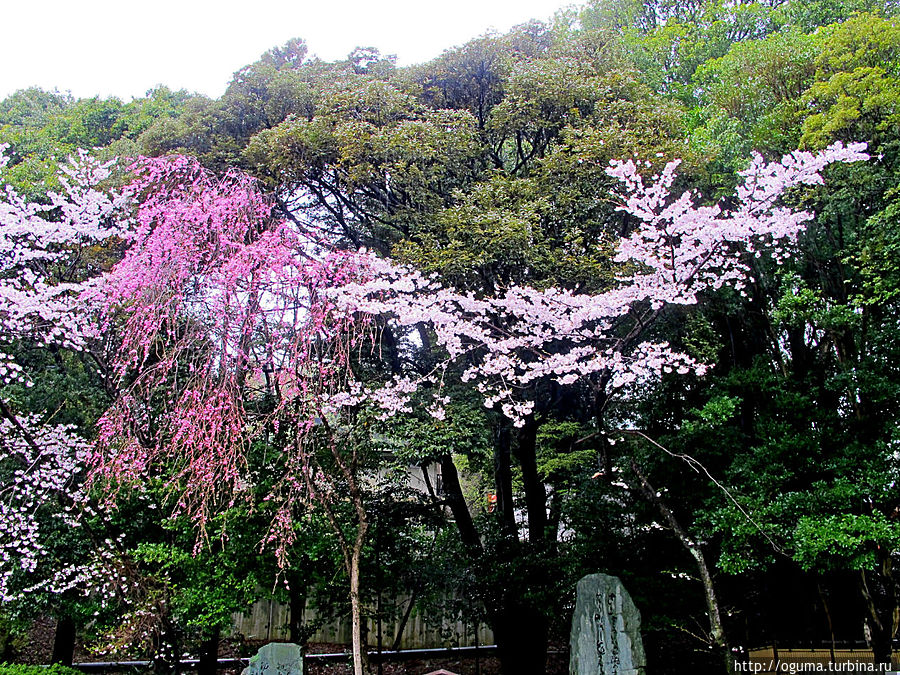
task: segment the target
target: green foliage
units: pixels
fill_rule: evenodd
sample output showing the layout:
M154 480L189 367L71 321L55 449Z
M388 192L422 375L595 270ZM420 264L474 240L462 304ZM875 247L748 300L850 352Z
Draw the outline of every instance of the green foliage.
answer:
M900 80L887 75L884 69L879 67L859 67L850 72L840 72L833 75L825 82L817 82L809 89L806 99L811 107L822 111L805 118L801 145L812 148L820 148L835 140L852 137L866 137L878 142L887 134L895 135L900 119Z
M193 97L184 90L173 91L164 86L159 86L147 92L146 97L124 104L109 133L114 137L135 139L159 120L176 118L181 114L183 106Z
M133 552L133 560L144 569L144 573L159 578L164 584L171 598L170 610L174 618L185 628L207 631L216 627L226 629L231 625L233 613L249 607L256 598L260 581L252 571L252 562L256 557L252 548L247 549L237 537L224 550L211 542L206 546L196 546L194 530L189 523L175 522L168 527L181 530L178 539L158 542L138 541Z
M779 12L787 23L798 26L802 31L811 32L820 27L839 23L848 19L857 13L865 13L880 14L886 16L895 16L900 8L896 0L805 0L786 3L779 8Z
M38 88L30 88L23 90L19 90L0 102L0 124L25 127L38 128L44 126L53 114L61 112L72 100L70 96L61 94L57 92L47 92Z
M0 666L0 675L81 675L82 671L58 664L53 664L49 666L43 666L1 663Z
M900 27L894 19L884 18L872 13L853 14L844 21L833 23L817 33L821 46L816 60L817 70L817 79L822 80L829 75L840 72L851 72L858 68L885 68L891 76L900 75Z
M697 421L688 420L683 427L684 432L688 434L695 434L707 429L712 429L722 425L734 416L739 400L733 397L719 395L711 398L702 408L690 411Z
M716 144L723 162L736 169L751 150L763 151L770 155L788 152L799 143L799 128L805 113L799 99L812 83L815 70L814 60L817 52L815 38L794 29L760 39L737 43L724 56L707 61L697 69L693 77L698 87L696 91L703 111L705 130L697 133L697 141L702 138L706 147Z
M633 60L644 80L655 90L689 102L693 96L692 79L697 69L708 61L724 56L733 45L744 41L763 38L778 29L780 22L770 9L759 3L728 3L717 0L711 2L676 5L676 10L669 19L646 32L632 29L623 33Z
M395 420L389 425L380 424L380 439L384 450L391 452L396 462L402 467L415 466L438 460L446 454L474 457L485 457L489 455L489 445L486 438L490 436L490 426L487 414L479 401L472 401L467 405L465 401L455 400L445 408L445 419L437 420L425 413Z
M892 550L900 539L900 524L888 521L884 514L877 513L870 515L845 514L822 517L801 517L793 534L796 558L804 569L846 569L863 570L875 568L878 562L877 549L883 548Z
M630 28L646 33L658 27L664 16L659 13L663 3L647 2L643 0L611 1L607 0L592 0L582 9L579 19L586 29L607 29L617 31Z
M861 317L854 305L834 303L832 299L825 297L821 289L810 287L807 282L794 275L786 275L782 280L784 292L779 299L772 313L773 320L783 325L801 329L808 325L830 332L844 332L860 328Z
M311 119L321 96L321 91L348 76L352 70L349 63L326 64L320 61L307 59L307 49L303 40L296 38L263 54L259 60L237 71L223 96L217 100L179 92L174 114L158 115L152 123L136 125L142 132L137 141L143 153L155 155L171 152L181 152L195 155L206 165L219 169L243 164L242 152L253 134L276 126L289 117Z
M542 223L551 209L543 195L538 195L533 182L509 179L499 174L491 181L477 185L466 195L460 195L460 203L440 212L435 219L427 224L428 229L412 240L401 242L394 250L401 259L415 264L425 270L437 272L460 287L487 288L524 281L522 274L527 273L533 280L552 276L549 244L542 229Z
M468 110L476 121L479 129L483 129L492 108L503 99L503 87L508 75L510 63L500 42L492 37L485 36L448 52L426 65L412 68L409 72L400 74L401 81L408 80L410 89L420 90L423 101L433 108L442 109Z
M633 489L632 458L646 471L666 502L721 572L715 583L739 585L728 601L752 637L761 615L748 597L787 563L829 582L851 572L879 573L900 540L895 517L900 364L896 327L900 281L900 111L900 39L894 2L815 0L772 2L597 0L549 25L534 22L451 49L429 63L407 68L365 46L333 64L309 58L304 41L295 38L237 72L223 97L215 100L161 87L129 103L24 90L0 102L0 142L11 143L12 182L29 195L42 196L59 161L79 146L105 146L108 154L190 152L214 168L250 167L272 191L277 208L331 229L340 245L372 247L479 295L500 292L513 283L590 292L616 284L615 242L635 225L616 208L615 183L604 173L611 159L633 158L653 173L674 157L683 159L678 187L695 188L707 204L729 192L754 150L772 158L797 147L820 148L836 140L868 142L874 162L831 170L827 184L796 192L788 201L818 214L790 261L757 258L747 298L725 291L706 295L699 306L666 311L657 335L714 367L705 379L673 377L626 392L617 403L595 398L603 383L531 392L538 402L533 446L481 403L454 390L443 421L420 409L386 422L364 412L335 431L342 442L360 450L374 532L363 552L366 603L387 620L401 612L384 598L413 590L421 603L482 621L501 596L554 619L565 634L567 591L580 574L601 569L621 573L643 589L653 639L694 631L706 611L694 582L694 563L671 534L659 528L659 513ZM160 481L113 517L113 528L149 599L165 601L166 618L196 634L223 625L259 591L275 586L276 569L258 548L273 508L262 501L283 468L278 438L250 447L254 508L228 510L199 547L189 522L158 518L167 501ZM107 401L88 357L21 345L19 356L43 374L34 388L6 387L5 401L88 430ZM298 507L294 515L297 538L286 577L324 611L343 612L339 555L322 513ZM474 560L439 503L406 489L408 469L451 457L459 470L483 557ZM502 469L508 469L516 514L527 514L525 465L531 459L546 499L547 541L531 542L486 508L485 490L496 491ZM387 324L379 344L384 362L360 357L359 373L430 372L441 361L425 331L398 347ZM121 609L66 601L65 609L113 626ZM603 435L618 425L642 429L674 455L632 436ZM339 502L334 514L349 534L353 523L350 503ZM108 266L117 253L93 251L88 264ZM57 550L87 546L55 531ZM323 467L332 461L321 443Z
M57 175L60 164L79 149L94 150L100 154L112 157L121 154L137 154L136 140L141 133L158 121L176 118L189 95L183 91L177 92L161 87L147 93L147 97L124 104L117 98L78 99L33 88L16 92L0 103L0 143L10 144L6 154L11 160L5 178L22 194L33 201L43 199L48 189L60 190Z
M358 245L362 243L379 248L409 232L413 222L447 204L454 187L472 171L471 164L477 145L474 121L468 111L430 110L394 86L365 76L356 76L324 89L316 115L310 119L290 118L273 129L261 131L252 138L245 155L258 172L285 185L303 188L325 200L338 199L338 203L326 210L336 231Z
M537 437L538 450L537 454L538 472L544 481L558 487L567 488L579 483L586 473L597 464L597 452L594 446L581 440L592 436L590 428L583 424L571 421L548 421L540 427Z
M897 199L900 194L897 190L892 188L885 194L892 200L884 209L871 217L867 222L867 237L858 252L848 260L861 274L861 286L859 294L854 299L857 304L894 304L900 295L900 280L897 273L900 268L900 232L895 226L900 216L900 203Z
M28 642L27 627L27 623L12 616L8 612L4 611L0 616L0 663L7 661L14 661Z

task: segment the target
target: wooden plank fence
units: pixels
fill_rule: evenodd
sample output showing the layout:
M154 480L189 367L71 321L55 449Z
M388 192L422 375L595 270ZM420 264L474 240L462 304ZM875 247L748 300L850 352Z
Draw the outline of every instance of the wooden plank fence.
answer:
M742 671L762 675L771 673L828 672L875 672L873 653L871 649L861 648L835 648L832 652L829 648L789 649L779 647L777 651L771 646L748 650L749 667L745 666ZM870 664L869 669L854 669L846 664ZM892 661L895 665L900 662L900 652L895 651L892 656Z
M404 628L399 645L401 649L416 649L454 646L465 647L494 644L493 632L484 623L478 626L478 635L474 625L442 618L426 616L414 609ZM233 635L240 634L251 640L287 640L289 636L288 626L290 617L289 606L272 600L258 600L247 613L234 613ZM310 642L351 644L351 617L346 616L325 623L310 637ZM382 647L386 650L392 647L399 621L382 621ZM368 640L370 647L375 647L377 639L377 626L375 621L370 619L368 623ZM308 606L303 613L303 624L308 625L318 622L318 613ZM393 602L404 609L409 601L409 597L397 597Z

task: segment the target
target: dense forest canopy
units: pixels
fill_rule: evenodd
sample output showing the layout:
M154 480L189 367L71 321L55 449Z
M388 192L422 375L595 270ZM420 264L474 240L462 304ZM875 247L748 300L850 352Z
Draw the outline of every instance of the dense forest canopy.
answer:
M151 653L164 671L180 652L210 649L236 612L270 589L281 600L363 620L401 618L406 609L384 599L405 594L417 608L491 625L505 673L544 673L548 645L566 644L577 578L598 570L621 576L640 607L651 671L720 673L752 646L867 643L883 663L897 634L900 600L893 564L900 553L898 464L900 248L900 29L895 2L796 0L761 2L600 0L497 34L482 35L423 64L403 68L371 47L359 47L341 61L322 62L295 38L238 71L218 100L161 87L129 102L26 89L0 101L3 197L0 203L0 495L0 660L20 658L22 627L41 613L57 617L60 661L75 633L108 653ZM756 230L720 239L698 258L688 245L743 218ZM672 221L662 241L672 259L649 247L648 225ZM408 488L410 466L443 481L421 493ZM682 285L654 295L645 289L654 270ZM636 174L665 203L640 202ZM291 638L303 642L314 628L292 621ZM758 203L746 194L777 183ZM620 310L596 309L615 296Z

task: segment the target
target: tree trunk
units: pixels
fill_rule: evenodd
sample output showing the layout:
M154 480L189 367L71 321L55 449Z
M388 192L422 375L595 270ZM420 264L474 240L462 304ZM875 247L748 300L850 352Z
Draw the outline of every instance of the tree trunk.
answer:
M892 653L892 641L895 630L896 612L896 601L893 586L893 579L889 569L890 561L889 555L882 563L888 568L882 571L887 573L873 575L880 578L871 579L876 584L870 589L869 579L865 570L860 570L859 585L867 610L866 623L869 631L868 642L873 651L874 664L890 664ZM880 584L884 588L877 588Z
M289 623L289 638L291 642L303 646L306 641L303 631L303 613L305 609L306 601L306 596L299 575L294 574L290 583L289 598L289 610L290 614Z
M220 629L216 627L209 638L201 645L199 662L197 671L198 675L216 675L218 664L218 655L220 635Z
M418 594L418 589L414 588L411 593L409 601L400 622L397 624L395 636L391 646L391 650L395 651L399 650L401 645L403 634L416 602Z
M341 446L323 418L322 423L329 436L331 453L340 471L347 483L346 488L356 516L356 534L351 542L347 537L327 499L321 501L330 524L340 542L344 567L350 582L349 594L351 610L352 651L354 675L363 675L368 658L364 637L365 626L362 619L360 567L362 553L369 526L363 492L359 482L358 469L358 454L356 446L351 445L349 459L341 450ZM316 483L310 477L313 472L305 473L307 485L315 495Z
M181 671L181 645L177 627L166 617L162 622L161 631L157 640L157 648L152 671L161 675L178 675Z
M890 633L881 626L876 627L872 622L869 622L870 632L870 643L873 653L873 659L875 664L891 664L892 644Z
M546 668L549 621L541 603L529 598L547 591L552 581L545 564L548 553L547 538L555 539L555 532L547 532L547 497L545 487L537 471L536 448L537 423L532 416L515 436L515 443L511 443L509 428L498 433L495 455L498 467L498 490L507 540L501 554L516 560L530 560L519 573L525 576L488 600L492 602L493 608L488 608L502 670L505 675L542 675ZM527 542L521 541L512 506L510 450L518 463L522 473L528 534ZM502 495L505 490L509 493L508 513L504 507Z
M518 537L515 515L512 487L511 448L511 433L508 421L502 420L498 429L494 449L494 464L495 482L497 493L497 506L505 533L512 537Z
M450 508L462 541L471 557L475 558L483 553L483 548L480 537L476 528L471 514L465 501L456 467L450 455L443 455L440 460L442 472L443 484L446 495L447 504Z
M543 542L547 534L547 497L545 487L538 474L536 452L536 439L539 426L533 417L529 417L525 424L518 434L518 440L514 452L521 469L526 504L529 541L533 543Z
M658 495L656 491L641 471L635 460L631 458L631 468L638 479L640 492L652 503L656 506L660 513L683 545L695 560L703 586L710 629L710 640L715 648L719 651L723 659L726 671L730 675L734 672L734 660L726 636L711 574L700 546L688 534L681 526L669 508Z
M538 591L546 588L549 579L542 569L529 576L528 583L505 591L492 587L484 600L489 626L493 630L503 673L507 675L543 675L545 671L549 625L548 619L540 608L524 600L525 591ZM508 424L499 428L495 437L494 457L495 477L497 485L499 515L508 546L504 547L505 555L516 557L523 555L523 544L519 541L513 508L511 472L512 435ZM446 503L452 511L455 523L470 558L476 562L485 552L463 495L457 471L451 457L447 455L441 458ZM536 546L547 546L543 540L547 537L546 494L543 484L536 480L529 487L526 503L532 544ZM537 478L533 439L536 429L528 429L519 439L516 454L525 474Z
M63 617L57 620L51 663L56 663L68 666L72 666L75 645L76 629L74 621L68 617Z
M835 662L835 637L832 619L830 609L824 592L821 583L817 581L817 589L825 615L830 638L829 648L830 654L830 661L833 665Z
M360 595L360 560L367 527L367 522L363 520L359 525L357 536L354 542L349 569L351 610L353 665L353 675L364 675L364 665L367 655L364 651L365 647L362 638L363 633L361 600Z
M495 614L491 623L498 649L498 656L501 663L501 670L504 675L545 675L546 666L548 635L548 621L542 612L534 607L526 606L515 597L506 597L501 611Z
M703 584L709 619L711 640L720 653L725 665L726 673L732 675L735 671L734 659L729 646L722 622L715 590L710 572L703 555L702 550L698 544L693 543L693 547L689 549L697 564Z
M532 421L513 439L512 427L504 420L496 430L494 441L494 477L497 490L499 518L505 543L493 553L501 558L495 562L500 566L509 559L521 559L525 554L525 547L545 550L547 537L554 538L547 530L547 498L544 486L538 477L535 450L537 425ZM546 589L550 580L545 570L531 567L526 582L502 589L493 584L484 600L489 625L493 631L504 675L544 675L546 662L549 622L542 608L526 600L526 595ZM483 546L464 498L456 469L450 456L443 456L441 462L446 502L450 508L469 557L476 563L484 553ZM512 479L512 464L513 454L522 468L525 487L525 504L529 533L527 545L520 540L515 515Z

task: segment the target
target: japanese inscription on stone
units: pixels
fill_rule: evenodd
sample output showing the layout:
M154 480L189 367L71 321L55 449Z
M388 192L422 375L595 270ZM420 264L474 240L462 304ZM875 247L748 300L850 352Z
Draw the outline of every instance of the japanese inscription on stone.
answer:
M602 574L587 575L578 582L575 612L573 616L571 638L570 675L644 675L646 662L640 634L640 615L628 593L618 578Z

